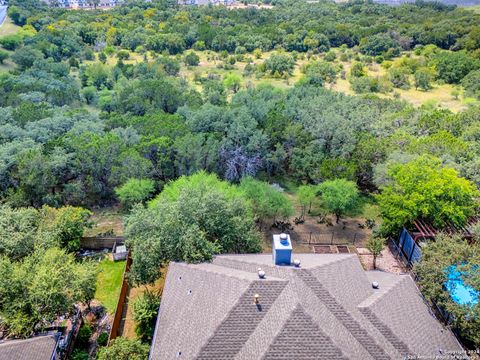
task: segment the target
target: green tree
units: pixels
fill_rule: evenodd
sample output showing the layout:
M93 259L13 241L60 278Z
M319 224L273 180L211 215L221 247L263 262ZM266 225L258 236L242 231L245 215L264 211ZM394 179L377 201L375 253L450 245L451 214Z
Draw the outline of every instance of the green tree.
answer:
M465 90L467 96L476 97L474 98L480 99L480 70L474 70L469 73L462 79L461 83Z
M389 55L389 57L396 56L400 55L400 48L399 43L387 34L376 34L365 38L360 41L360 51L365 54L372 56L383 55Z
M43 206L40 211L40 216L39 237L47 238L50 243L55 246L60 246L70 251L77 251L80 247L80 241L86 227L90 226L90 216L93 214L88 210L79 207L67 206L56 209L48 206Z
M316 186L310 185L303 185L299 187L297 192L298 200L301 206L302 210L302 217L304 216L306 212L310 213L313 201L315 200L317 192L317 190Z
M142 342L150 344L151 343L156 323L156 319L160 304L160 298L157 294L147 291L133 303L133 316L135 323L135 333Z
M108 347L104 347L99 350L97 357L98 360L109 360L113 359L120 360L147 360L149 351L149 345L143 344L138 340L133 340L121 337L120 337L113 340Z
M110 72L107 66L100 63L96 63L88 66L84 71L87 80L85 85L94 86L99 90L101 90L104 88L110 88L111 84Z
M438 77L448 83L457 84L471 71L479 68L478 60L474 59L470 55L463 51L451 52L443 51L436 55L431 61L438 73Z
M268 59L266 59L264 63L265 65L265 69L272 75L278 74L282 76L282 75L286 74L287 75L291 75L295 64L295 61L289 54L276 53L271 55Z
M404 89L408 89L410 86L409 74L408 69L407 69L403 67L393 67L389 69L388 73L388 77L389 79L392 83L394 87Z
M85 290L77 284L86 282L81 279L87 273L91 282L91 271L84 271L83 267L94 267L94 264L89 262L77 263L72 253L68 254L63 250L56 248L51 248L46 250L40 249L31 255L18 262L13 262L5 257L0 257L0 314L2 322L10 336L16 336L25 337L31 335L35 327L39 325L45 325L54 320L58 317L73 310L73 304L91 299L92 293L90 289Z
M17 260L32 253L37 242L37 233L39 222L40 221L38 211L33 208L23 208L13 209L7 206L0 206L0 256L4 255L10 259Z
M98 60L103 64L105 64L107 61L107 57L105 53L104 52L100 52L98 55Z
M195 52L191 51L187 53L184 58L184 61L187 66L198 66L200 62L200 58L199 57Z
M246 177L241 180L240 186L240 190L244 192L246 197L252 204L255 216L261 221L268 219L272 219L275 223L277 217L285 219L294 214L292 205L289 199L281 192L274 188L270 184L248 177Z
M166 185L162 192L150 203L147 209L137 205L126 219L126 236L132 249L133 263L130 273L132 282L141 284L154 282L160 275L161 266L171 260L191 262L199 262L211 259L214 254L225 252L233 253L256 252L260 250L260 237L256 230L251 208L242 191L235 186L219 180L215 175L209 175L201 172L188 177L184 176Z
M327 180L318 186L318 188L320 195L322 207L336 216L336 222L338 223L342 215L354 209L358 202L358 198L359 196L357 187L354 182L343 179Z
M44 58L43 54L38 50L31 47L24 46L15 51L15 52L11 57L13 62L15 62L20 68L24 70L30 68L39 60Z
M237 75L233 73L228 73L224 78L223 83L225 87L226 88L230 90L234 93L237 93L240 88L241 84L241 78Z
M5 60L9 58L9 53L5 51L1 50L0 51L0 64L4 64Z
M134 204L138 203L142 203L149 199L155 190L155 185L154 181L147 179L137 179L131 178L126 183L121 186L116 188L115 192L121 203L127 208L131 208Z
M422 67L415 71L414 75L415 85L416 89L420 89L424 91L429 91L432 87L432 83L434 79L434 71L428 68L424 67Z
M369 250L373 257L373 268L376 269L376 262L377 258L381 253L385 247L385 239L384 239L380 237L373 236L368 239L368 240L366 244L366 248Z
M441 228L449 222L459 226L464 225L469 216L473 214L476 204L474 199L479 193L473 183L461 177L455 169L442 166L440 159L424 155L405 164L392 164L387 171L387 184L381 188L381 193L377 196L383 220L382 227L385 234L394 234L405 225L409 226L416 218L423 218L433 222L434 226Z
M0 45L7 50L11 50L12 51L18 48L22 43L22 37L19 35L16 34L12 35L8 35L1 38L0 39Z
M337 68L332 64L328 62L324 61L316 61L318 62L313 62L307 65L305 70L305 74L308 83L314 85L318 86L322 86L326 83L335 83L337 75Z

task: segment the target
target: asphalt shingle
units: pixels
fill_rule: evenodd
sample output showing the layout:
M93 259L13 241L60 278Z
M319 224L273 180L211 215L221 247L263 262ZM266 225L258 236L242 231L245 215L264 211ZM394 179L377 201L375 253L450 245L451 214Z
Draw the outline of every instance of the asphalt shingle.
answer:
M407 275L397 275L364 271L356 255L348 254L299 254L294 257L301 259L301 269L290 266L274 266L271 255L232 255L218 256L209 264L189 265L172 262L168 273L151 351L151 359L256 360L365 359L401 359L408 355L436 356L440 351L461 351L461 347L450 331L442 326L430 313L412 279ZM256 272L260 266L266 274L266 279L259 279ZM372 280L379 281L380 289L374 290L371 285ZM253 303L254 294L260 295L259 307Z
M0 343L0 360L50 360L55 352L57 341L54 335L46 335L44 336L39 336L23 340L8 340Z

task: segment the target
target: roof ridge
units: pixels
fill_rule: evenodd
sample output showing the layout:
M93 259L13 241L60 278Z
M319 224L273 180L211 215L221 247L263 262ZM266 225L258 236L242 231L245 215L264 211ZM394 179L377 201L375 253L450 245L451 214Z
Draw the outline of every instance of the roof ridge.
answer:
M207 263L195 264L200 266L194 267L201 271L206 272L210 274L214 274L230 278L234 278L240 280L244 280L250 282L258 280L256 275L252 272L241 269L223 266L211 262ZM288 281L285 279L272 277L270 276L262 281L269 281L273 280L282 281ZM226 269L224 268L237 272L237 274L233 273L222 272L221 269ZM189 268L188 264L182 264ZM214 271L217 267L218 271ZM245 274L245 276L241 275Z
M266 282L261 280L254 280L227 314L223 321L218 325L213 334L204 345L195 359L202 360L209 360L218 358L217 354L221 354L223 359L228 358L234 358L240 351L250 336L269 310L271 306L289 282L274 280ZM260 304L254 304L254 295L260 294Z
M310 270L314 270L330 266L330 265L335 264L341 262L352 261L350 260L357 258L358 260L358 256L355 254L339 254L337 254L342 256L340 256L332 257L332 260L328 261L317 266L315 266L309 269Z
M302 305L297 304L279 333L275 337L262 359L265 360L289 360L298 356L300 351L303 359L313 359L318 357L319 350L321 350L324 356L328 354L328 360L333 360L337 359L342 360L346 359L343 353L327 334L325 333L305 310ZM299 344L305 345L299 350ZM291 346L292 342L295 346Z
M302 270L297 272L297 276L308 286L323 303L327 308L352 335L367 351L374 359L390 359L389 355L384 350L375 340L370 334L336 299L309 270Z
M363 307L358 310L364 315L364 316L383 336L402 356L404 358L412 353L408 345L403 342L392 330L389 326L379 319L377 315L373 313L370 307Z
M387 285L384 291L381 291L375 292L360 303L356 307L360 309L363 308L367 308L372 306L382 299L401 284L406 281L408 281L409 275L397 275L397 281L390 285Z

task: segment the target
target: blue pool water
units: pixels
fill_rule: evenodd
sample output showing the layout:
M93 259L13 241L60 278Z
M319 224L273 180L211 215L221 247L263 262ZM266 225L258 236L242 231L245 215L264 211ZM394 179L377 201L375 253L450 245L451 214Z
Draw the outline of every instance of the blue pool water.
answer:
M447 269L448 276L448 280L445 284L447 290L449 291L450 295L455 302L462 305L468 304L470 305L474 305L478 303L479 293L475 291L471 286L465 285L461 277L461 273L458 270L456 266L452 266Z

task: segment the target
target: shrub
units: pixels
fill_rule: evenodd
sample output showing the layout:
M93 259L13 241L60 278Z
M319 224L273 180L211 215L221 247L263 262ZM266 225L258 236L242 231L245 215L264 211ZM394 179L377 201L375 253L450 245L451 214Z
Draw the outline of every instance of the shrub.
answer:
M132 340L125 338L119 337L112 341L109 347L104 347L99 350L97 358L99 360L145 360L148 358L149 346L147 345L143 345L140 341L136 340Z
M157 315L160 304L160 298L156 294L147 291L138 299L133 303L133 315L135 322L135 332L140 340L143 342L150 343L152 339L155 326L156 320Z
M336 56L335 52L331 51L329 51L329 52L325 54L324 59L325 61L332 62L336 60Z
M105 346L107 345L109 336L107 332L103 332L98 336L97 341L98 345L101 346Z
M130 53L126 50L121 50L119 51L118 51L117 55L116 55L119 60L128 60L130 56Z
M91 337L93 332L91 326L87 324L83 324L80 328L77 336L76 343L77 347L81 349L85 349L88 348L89 342L90 337Z
M8 50L14 50L20 46L22 42L22 37L18 35L7 35L9 36L5 36L0 39L0 45L4 48Z
M9 56L8 52L1 50L0 51L0 64L3 64L4 62Z
M191 51L192 52L187 53L184 58L184 61L187 66L198 66L200 62L200 58L199 57L195 52Z
M72 354L71 356L71 360L89 360L89 354L85 350L75 349Z

